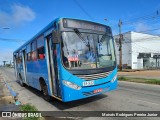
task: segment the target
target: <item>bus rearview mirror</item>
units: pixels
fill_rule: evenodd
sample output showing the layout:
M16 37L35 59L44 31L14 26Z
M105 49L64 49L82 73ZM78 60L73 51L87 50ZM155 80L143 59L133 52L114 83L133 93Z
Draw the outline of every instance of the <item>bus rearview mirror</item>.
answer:
M52 35L52 39L54 44L58 44L59 42L59 34L57 30L53 30Z

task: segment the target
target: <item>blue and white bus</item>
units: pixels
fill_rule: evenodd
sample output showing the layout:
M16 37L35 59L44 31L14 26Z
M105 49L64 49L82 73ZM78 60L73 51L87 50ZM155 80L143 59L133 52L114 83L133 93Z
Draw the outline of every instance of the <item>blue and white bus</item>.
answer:
M114 43L112 35L112 32L110 27L102 24L89 21L75 19L65 18L57 18L48 25L37 34L34 37L24 44L13 53L15 68L16 77L19 79L21 86L27 85L42 91L44 99L48 101L53 97L65 102L81 99L104 93L112 90L116 89L117 85L117 68L115 52Z

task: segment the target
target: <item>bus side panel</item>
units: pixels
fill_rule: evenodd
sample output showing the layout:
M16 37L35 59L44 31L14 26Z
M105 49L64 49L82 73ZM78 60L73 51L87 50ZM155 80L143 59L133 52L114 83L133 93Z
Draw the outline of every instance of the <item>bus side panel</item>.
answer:
M44 79L48 87L48 74L46 61L44 58L43 60L39 60L35 61L27 62L27 80L29 85L39 90L41 90L40 83L39 84L39 79L42 78Z
M27 68L27 77L28 85L34 87L35 89L34 84L33 75L34 67L32 61L28 61L26 65L28 66L26 66Z
M49 80L48 76L48 72L46 59L42 59L44 60L38 60L36 64L37 78L37 80L35 82L36 87L40 89L38 90L41 90L39 79L42 78L43 78L46 84L47 84L47 88L51 87L49 85L49 83L48 78ZM49 94L50 96L50 92L49 90Z

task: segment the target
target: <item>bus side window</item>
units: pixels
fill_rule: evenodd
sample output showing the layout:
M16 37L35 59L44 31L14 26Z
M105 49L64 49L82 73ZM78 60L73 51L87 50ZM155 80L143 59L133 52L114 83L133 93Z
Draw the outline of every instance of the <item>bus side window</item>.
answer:
M22 62L22 56L20 56L19 59L19 64L23 63Z
M44 59L45 58L44 47L40 47L42 48L38 48L37 52L38 50L38 59Z
M42 35L38 37L37 40L37 51L38 59L44 59L45 57L44 43L44 36Z
M21 51L19 51L18 56L18 64L21 64L22 62L22 56Z
M15 57L16 62L18 65L18 52Z
M27 53L27 61L30 61L31 59L31 53L29 53L31 52Z
M37 58L36 45L36 40L34 40L31 44L31 49L32 53L31 51L31 57L32 61L36 60Z
M31 57L33 61L37 59L36 55L36 51L33 51L31 55Z
M27 61L30 61L31 59L31 44L28 44L27 47Z

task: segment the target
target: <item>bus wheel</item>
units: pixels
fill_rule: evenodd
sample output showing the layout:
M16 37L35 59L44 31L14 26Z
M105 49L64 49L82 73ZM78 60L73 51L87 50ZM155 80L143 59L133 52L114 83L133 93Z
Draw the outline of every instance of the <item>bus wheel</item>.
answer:
M24 87L24 83L23 83L21 75L19 75L19 80L21 87Z
M51 101L51 96L49 96L48 91L48 90L47 86L45 82L43 82L42 85L43 98L44 99L47 101Z

